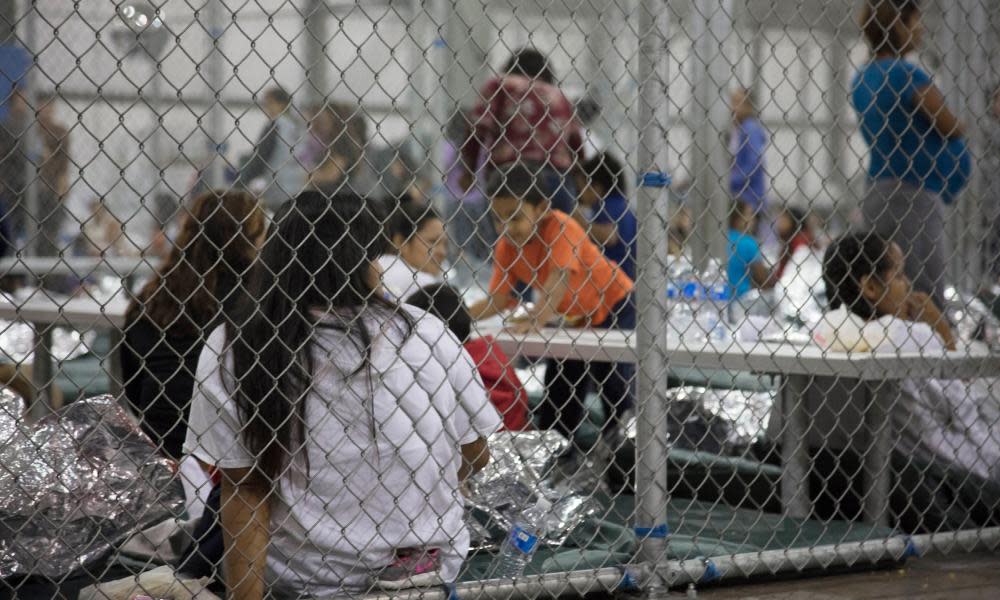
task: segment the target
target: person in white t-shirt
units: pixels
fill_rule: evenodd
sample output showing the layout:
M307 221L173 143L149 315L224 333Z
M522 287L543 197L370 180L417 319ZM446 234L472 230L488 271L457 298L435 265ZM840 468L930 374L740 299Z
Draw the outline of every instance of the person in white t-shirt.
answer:
M401 203L390 217L389 234L394 252L388 252L379 257L378 262L381 269L381 282L384 289L396 300L402 302L422 288L443 282L443 273L448 251L448 239L443 220L431 207L420 201L407 200Z
M231 597L247 600L329 596L367 592L376 582L398 587L434 580L455 580L469 547L461 482L489 462L486 437L501 426L472 361L442 321L421 311L386 301L381 293L376 260L386 243L381 224L359 197L343 196L330 201L317 192L305 192L279 210L251 278L257 304L231 322L242 324L213 331L199 360L184 450L222 472L221 520L225 537L224 575Z
M831 310L825 314L813 333L814 342L832 352L907 353L922 356L940 356L957 345L949 323L927 293L915 292L903 270L905 262L901 248L873 233L850 233L835 241L828 249L824 259L823 275ZM948 473L960 470L967 485L979 486L975 493L974 507L959 511L961 521L989 523L1000 517L996 498L990 499L988 488L995 490L1000 482L1000 439L994 433L1000 423L1000 381L984 377L970 380L921 378L920 358L913 358L913 377L901 381L896 393L888 382L875 391L889 400L894 451L924 465L936 465ZM861 455L869 450L859 442L865 439L860 410L847 399L825 393L824 406L808 406L813 421L812 428L834 452L846 446ZM941 506L924 506L910 494L893 494L893 511L906 531L943 526L931 512ZM942 498L943 484L925 480L922 487L931 489L932 503ZM896 483L895 489L902 492L907 483ZM949 505L944 512L954 512Z

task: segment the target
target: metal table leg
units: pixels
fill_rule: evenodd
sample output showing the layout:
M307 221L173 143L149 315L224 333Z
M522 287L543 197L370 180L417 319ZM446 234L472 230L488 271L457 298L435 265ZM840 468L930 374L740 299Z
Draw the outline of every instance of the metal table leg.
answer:
M51 385L53 385L52 342L52 331L55 325L47 324L34 324L35 333L32 372L32 383L35 393L35 397L30 410L31 416L36 420L45 416L52 411L52 404Z
M804 394L808 386L808 376L788 375L782 381L780 395L784 420L784 425L781 437L781 458L783 466L781 480L781 500L786 516L797 518L808 518L810 511L808 476L809 467L808 444L805 438L807 425Z
M864 469L865 493L863 504L865 521L880 526L889 526L889 500L892 474L891 459L893 429L890 412L887 405L889 395L882 388L882 393L873 388L873 383L863 383L866 428L870 435L869 446L863 460ZM879 383L881 387L886 383Z

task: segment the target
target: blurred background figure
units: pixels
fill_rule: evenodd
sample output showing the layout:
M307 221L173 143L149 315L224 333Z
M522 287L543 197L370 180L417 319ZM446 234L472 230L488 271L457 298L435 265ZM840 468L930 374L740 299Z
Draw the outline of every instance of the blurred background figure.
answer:
M309 174L309 186L331 197L341 191L363 194L371 192L373 184L370 170L365 159L368 136L368 126L359 106L337 102L332 102L312 108L309 114L309 136L296 152L296 157Z
M732 93L730 102L733 119L733 128L730 133L730 150L733 160L729 182L730 194L733 199L745 203L759 215L763 215L767 208L768 180L766 169L765 155L768 143L768 135L758 118L756 102L750 89L742 88Z
M488 261L497 238L489 213L489 203L480 186L465 187L461 183L466 170L462 162L461 152L470 135L470 126L467 111L458 107L446 126L443 153L443 163L446 169L445 186L445 214L451 239L452 263L458 265L469 263L472 267ZM477 172L483 161L481 156L477 163Z
M803 249L814 249L817 243L815 229L815 220L810 218L810 215L800 208L786 205L779 213L775 221L774 230L780 245L780 253L778 257L776 269L776 277L780 279L789 263L797 252Z
M27 172L29 155L31 151L28 134L33 115L23 91L15 87L6 101L7 111L5 119L0 125L0 198L2 217L0 224L0 233L3 237L0 251L4 255L9 255L25 241L25 210L24 201L26 187L28 183Z
M462 155L467 171L462 180L463 188L468 189L473 183L481 152L488 152L488 159L479 175L485 180L492 172L513 164L524 165L541 178L553 208L572 215L578 195L569 172L574 165L582 163L584 158L583 139L573 105L560 88L547 56L532 47L518 51L509 59L501 73L487 82L478 94L478 102L472 113L473 133L463 148Z
M275 206L297 195L306 183L306 171L295 156L295 148L304 141L305 127L294 111L291 96L281 87L272 87L265 92L260 105L268 120L258 137L250 153L241 159L236 184L260 192L261 199L269 206Z

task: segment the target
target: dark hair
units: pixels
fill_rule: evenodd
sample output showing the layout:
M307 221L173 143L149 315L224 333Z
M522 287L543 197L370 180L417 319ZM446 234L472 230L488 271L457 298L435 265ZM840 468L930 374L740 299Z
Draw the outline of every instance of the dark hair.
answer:
M729 216L729 224L732 228L738 219L745 218L748 212L751 218L756 216L754 209L749 203L741 200L737 200L731 205Z
M423 310L437 317L446 323L450 331L463 343L470 338L472 326L472 319L459 293L449 285L442 283L424 287L415 292L407 299L405 303Z
M539 51L533 48L522 48L513 54L508 60L503 69L504 74L520 75L542 81L549 84L555 84L556 78L554 72L550 69L548 58Z
M326 327L344 332L361 356L357 368L344 377L365 373L369 377L372 337L362 316L371 310L395 311L398 307L377 294L370 265L387 247L378 213L356 195L341 195L329 200L318 192L306 191L279 209L254 272L251 292L259 305L246 307L243 316L227 329L227 343L231 346L234 359L232 378L236 404L243 424L243 442L257 458L256 469L274 482L305 442L306 397L311 388L315 366L312 352L314 330ZM413 322L405 312L399 313L405 324L405 337L411 334ZM323 319L311 311L318 310L329 312Z
M264 94L264 98L284 105L287 105L291 103L292 99L290 94L280 86L275 86L266 90Z
M246 289L238 282L248 272L257 254L255 240L264 232L265 224L264 214L256 199L248 193L237 191L222 193L211 191L196 198L182 219L180 232L168 258L130 304L125 318L129 324L143 316L161 329L175 335L199 335L216 322L223 304L233 306L237 296Z
M864 296L862 290L862 278L886 274L893 266L889 257L889 242L872 232L856 232L847 234L835 241L826 251L823 266L823 277L830 308L834 310L844 305L853 313L867 320L877 317L876 309Z
M486 187L488 198L509 197L517 198L532 206L537 206L549 201L549 196L545 193L539 176L530 169L522 165L514 165L505 169L495 169L488 178Z
M919 0L868 0L860 15L860 25L864 36L873 53L877 54L889 52L895 54L900 54L905 48L909 40L901 38L896 28L897 23L905 23L914 15L920 12L920 5Z
M614 156L608 153L601 153L586 161L580 167L581 175L588 178L589 184L598 186L606 193L613 193L623 196L627 193L624 167Z
M404 200L398 204L389 219L389 226L388 233L390 240L397 235L401 235L405 241L421 229L425 224L433 220L442 220L439 214L428 203L412 200Z
M602 109L597 100L589 96L577 100L575 108L578 120L585 125L590 123L600 116Z

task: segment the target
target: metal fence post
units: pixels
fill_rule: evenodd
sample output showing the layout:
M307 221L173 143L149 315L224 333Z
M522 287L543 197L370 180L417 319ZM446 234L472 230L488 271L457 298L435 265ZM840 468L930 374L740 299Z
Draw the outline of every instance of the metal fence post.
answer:
M637 196L637 215L640 226L638 237L638 273L636 285L638 320L636 332L638 355L638 377L636 463L636 529L641 541L639 556L650 568L649 595L656 596L666 592L666 576L655 567L666 559L667 511L668 492L665 468L668 448L667 415L667 354L666 261L668 210L666 188L641 184ZM662 108L665 104L666 86L668 13L666 5L656 0L642 0L639 11L639 121L641 129L638 170L640 174L663 170L666 139Z

